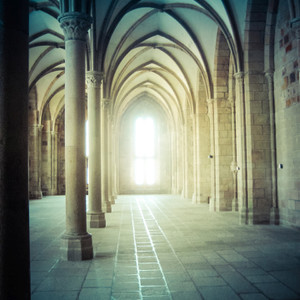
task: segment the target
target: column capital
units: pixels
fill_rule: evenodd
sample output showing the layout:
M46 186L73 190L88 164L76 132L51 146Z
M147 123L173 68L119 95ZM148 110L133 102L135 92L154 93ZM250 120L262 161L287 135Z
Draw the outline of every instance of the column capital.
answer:
M39 124L33 124L29 125L29 129L30 128L42 129L43 127L43 125Z
M89 89L89 87L99 88L101 85L102 81L104 77L104 73L103 72L93 71L90 71L86 72L86 83Z
M235 79L239 80L243 80L245 75L245 73L243 72L238 72L233 75Z
M86 34L90 27L92 22L92 18L89 15L81 13L75 12L70 12L62 14L58 18L59 23L60 21L60 25L64 32L65 37L65 41L72 40L77 40L86 41Z
M264 72L266 73L264 73L267 78L270 77L272 77L273 79L274 74L274 70L273 69L269 69Z
M217 102L217 99L215 98L210 98L206 99L207 104L210 105L210 104L213 105L216 100Z
M206 100L208 107L207 114L211 121L212 119L213 121L213 118L214 104L216 100L215 98L210 98L206 99Z
M273 85L274 75L274 70L268 70L265 72L265 76L267 80L269 85Z
M57 136L58 132L53 130L51 132L52 137L53 137Z
M235 101L234 102L235 98L233 96L229 96L228 98L229 104L230 102L231 108L233 106Z
M103 98L101 101L102 107L105 108L109 108L111 102L110 99L106 98Z

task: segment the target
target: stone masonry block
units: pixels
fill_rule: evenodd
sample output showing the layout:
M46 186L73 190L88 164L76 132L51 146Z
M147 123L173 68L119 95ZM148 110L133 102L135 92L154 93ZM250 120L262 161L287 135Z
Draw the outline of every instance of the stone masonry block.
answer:
M253 123L256 124L269 124L269 115L265 114L253 114Z

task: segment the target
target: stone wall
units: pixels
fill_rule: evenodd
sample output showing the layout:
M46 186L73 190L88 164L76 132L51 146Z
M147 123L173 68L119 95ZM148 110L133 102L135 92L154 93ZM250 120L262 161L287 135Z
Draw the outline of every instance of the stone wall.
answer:
M291 24L289 8L286 1L280 1L279 6L275 34L275 43L274 47L275 55L275 69L274 78L275 94L276 126L277 155L278 171L278 195L280 215L280 222L283 224L300 226L300 130L300 101L299 78L299 38L296 37L296 31Z

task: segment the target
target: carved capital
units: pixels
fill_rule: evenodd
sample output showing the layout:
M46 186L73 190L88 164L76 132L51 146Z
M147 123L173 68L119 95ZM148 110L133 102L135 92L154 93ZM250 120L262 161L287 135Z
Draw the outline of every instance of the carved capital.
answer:
M217 100L213 98L208 98L210 99L206 99L206 101L208 105L208 109L207 113L208 117L212 120L211 118L213 117L214 106L214 102Z
M245 73L243 72L238 72L234 74L234 78L239 81L242 81L244 79Z
M60 25L64 32L65 37L65 41L72 40L77 40L86 41L86 35L90 27L92 22L92 18L89 15L80 13L73 12L71 13L66 13L59 16L58 20L60 23Z
M37 126L38 131L41 132L44 126L45 125L39 124Z
M99 88L101 85L103 78L103 73L101 72L94 71L90 71L86 73L86 83L88 88L90 87Z
M207 104L209 105L213 105L216 100L217 99L211 98L207 99L206 100Z
M234 97L230 96L229 95L228 100L231 106L231 109L234 105Z
M265 76L267 79L269 86L273 86L274 71L273 70L269 70L265 72Z
M110 103L110 99L103 98L101 102L101 104L104 109L108 109L109 108L111 101Z

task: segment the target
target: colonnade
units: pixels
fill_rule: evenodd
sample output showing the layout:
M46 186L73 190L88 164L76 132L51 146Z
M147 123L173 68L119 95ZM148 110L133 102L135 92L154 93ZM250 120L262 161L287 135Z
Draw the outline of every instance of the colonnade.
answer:
M86 222L86 189L85 156L84 130L85 126L85 60L81 58L85 57L86 35L91 23L91 18L86 14L75 12L67 12L58 17L65 36L66 59L65 78L65 154L66 176L66 231L63 236L64 244L64 252L68 260L81 260L93 258L93 248L91 235L87 233ZM105 215L102 208L102 195L105 190L104 198L108 200L108 182L101 180L101 172L106 171L106 157L101 159L100 154L105 145L101 144L102 135L106 132L99 130L100 126L106 123L106 120L102 121L106 114L101 104L101 83L103 79L102 73L92 70L87 73L86 80L88 91L89 148L89 159L88 163L89 183L89 195L87 216L90 228L100 228L106 226ZM106 207L110 206L106 202Z

